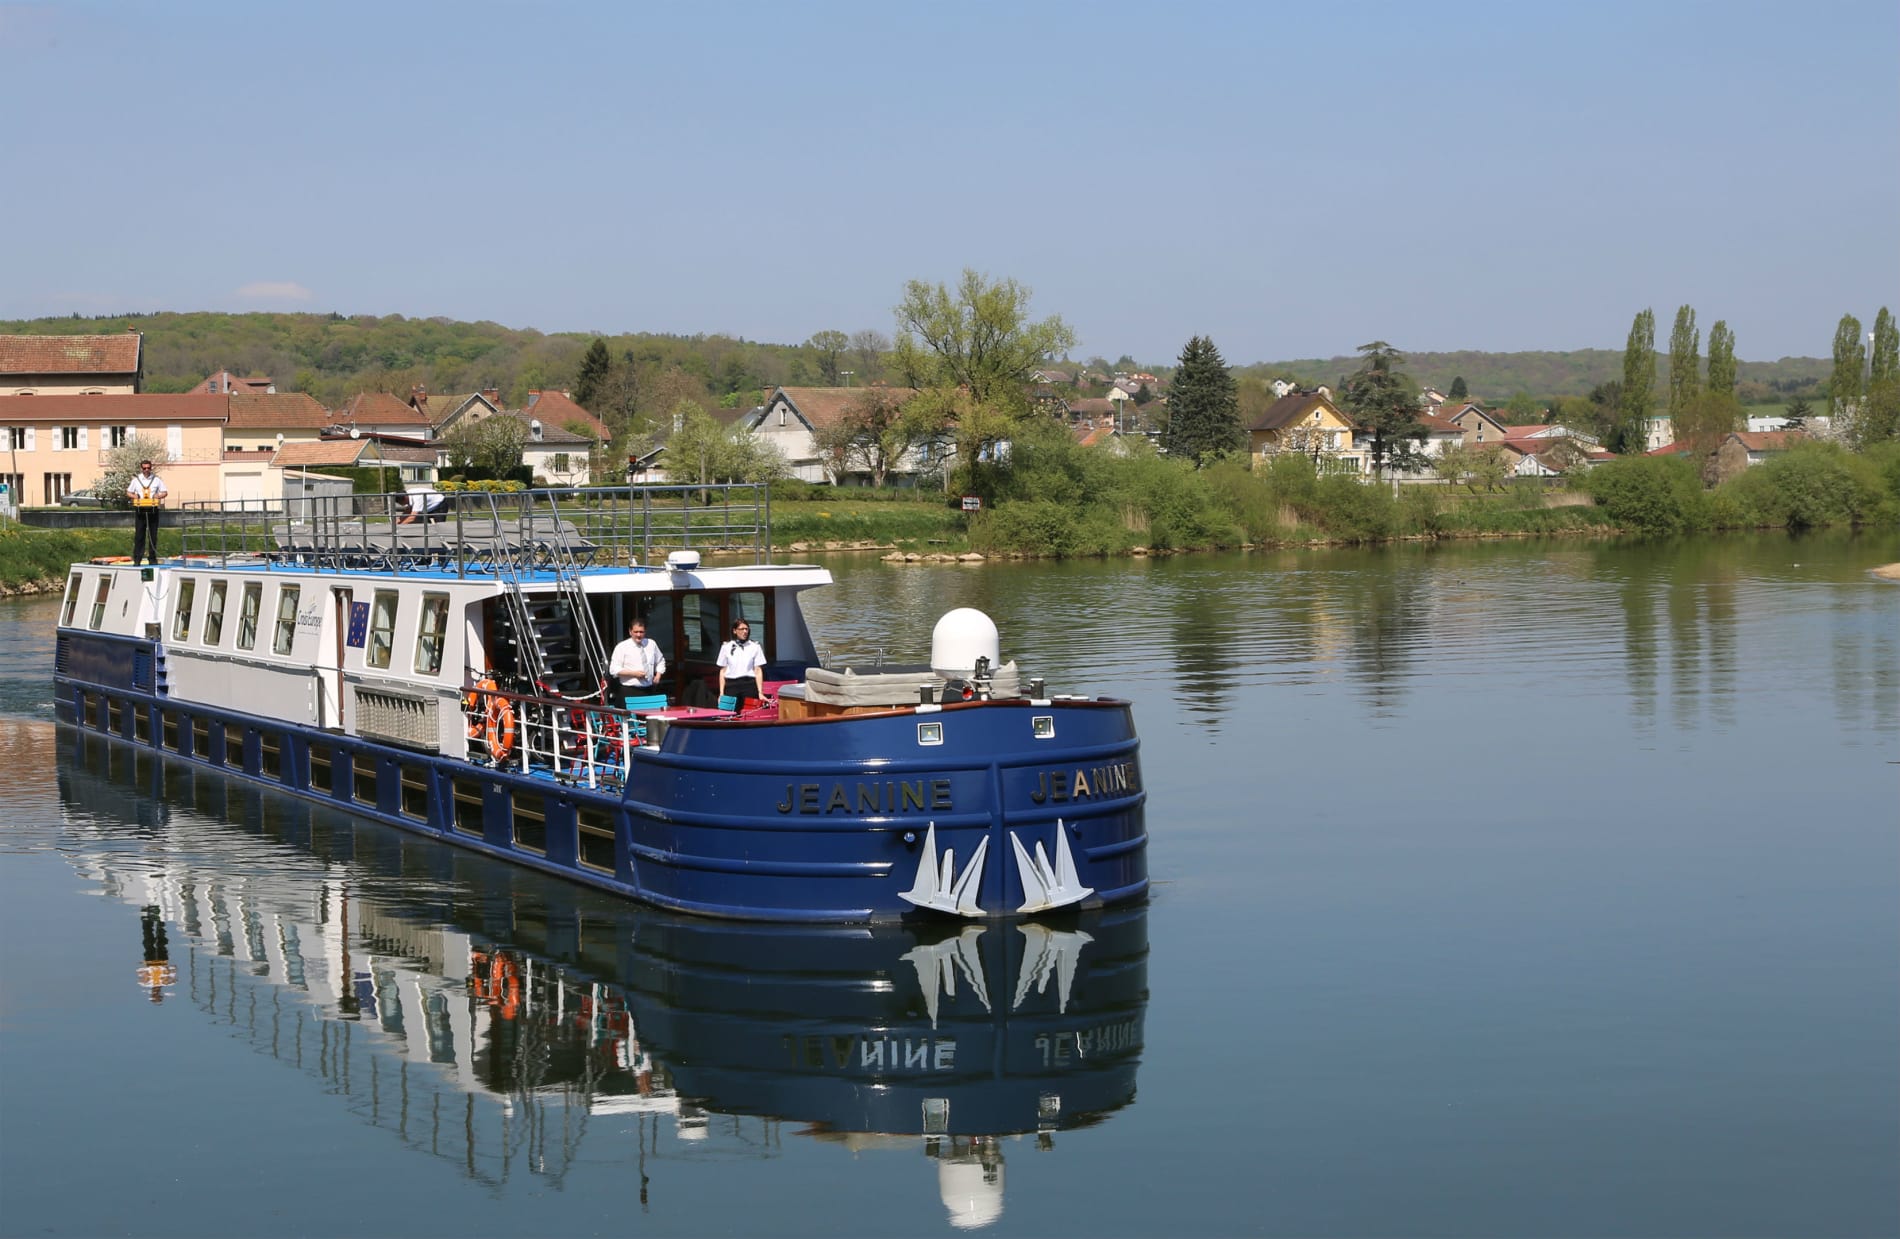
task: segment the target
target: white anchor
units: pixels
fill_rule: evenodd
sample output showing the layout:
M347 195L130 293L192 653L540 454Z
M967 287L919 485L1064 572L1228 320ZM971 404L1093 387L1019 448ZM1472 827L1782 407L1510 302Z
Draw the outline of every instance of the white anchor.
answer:
M983 862L987 849L987 836L980 841L970 861L959 874L955 868L954 849L946 849L939 866L933 821L929 826L914 885L899 895L914 905L965 917L981 917L985 915L977 900Z
M1011 831L1011 839L1026 900L1017 910L1026 913L1050 910L1078 903L1094 892L1093 888L1081 886L1062 819L1058 818L1056 824L1057 856L1052 867L1041 840L1036 843L1033 859L1025 849L1016 833Z

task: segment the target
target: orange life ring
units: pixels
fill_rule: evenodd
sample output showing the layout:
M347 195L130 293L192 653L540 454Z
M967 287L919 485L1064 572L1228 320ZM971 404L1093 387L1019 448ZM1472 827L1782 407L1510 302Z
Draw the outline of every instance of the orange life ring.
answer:
M492 758L498 763L504 761L512 750L516 737L516 716L512 703L498 694L489 694L485 709L485 740Z
M517 720L512 703L502 696L493 677L485 676L464 694L463 705L468 718L466 734L469 741L483 741L496 763L505 760L515 744Z

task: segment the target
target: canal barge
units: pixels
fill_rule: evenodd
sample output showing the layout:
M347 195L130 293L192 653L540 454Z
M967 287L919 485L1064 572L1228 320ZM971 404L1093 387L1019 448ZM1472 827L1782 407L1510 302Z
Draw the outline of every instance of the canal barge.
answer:
M927 665L829 666L800 606L804 593L832 584L823 566L771 561L769 494L760 486L471 492L419 520L401 495L310 495L274 501L190 505L180 512L184 553L149 566L100 560L72 566L59 618L55 664L56 710L62 720L461 846L676 911L739 919L828 922L1029 916L1136 901L1147 893L1144 796L1130 702L1055 692L1002 657L996 626L982 613L959 608L937 622ZM653 695L623 701L609 690L607 633L623 633L636 617L659 642L669 667ZM733 623L743 618L767 657L758 698L719 698L715 658Z

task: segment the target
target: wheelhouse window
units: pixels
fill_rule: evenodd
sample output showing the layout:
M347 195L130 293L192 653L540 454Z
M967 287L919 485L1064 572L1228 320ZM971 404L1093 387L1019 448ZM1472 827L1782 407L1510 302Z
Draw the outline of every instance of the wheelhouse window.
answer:
M81 593L83 578L80 573L73 573L70 577L64 607L60 624L64 626L70 626L76 613L77 604Z
M424 594L423 599L413 668L418 674L433 675L438 673L442 664L448 617L449 600L445 594Z
M223 619L229 582L222 580L214 580L210 585L202 636L204 644L208 646L218 646L221 641Z
M397 609L397 595L395 591L376 591L373 598L366 654L366 665L375 668L386 668L390 666Z
M290 654L293 645L300 592L300 587L293 585L280 586L273 641L273 652L280 655Z
M250 581L244 584L240 608L239 625L235 642L237 648L247 650L254 649L261 608L261 582Z
M90 617L89 627L94 630L101 629L111 586L111 574L101 573L98 579Z
M193 608L195 597L196 578L183 578L179 583L178 593L171 639L176 642L189 641Z

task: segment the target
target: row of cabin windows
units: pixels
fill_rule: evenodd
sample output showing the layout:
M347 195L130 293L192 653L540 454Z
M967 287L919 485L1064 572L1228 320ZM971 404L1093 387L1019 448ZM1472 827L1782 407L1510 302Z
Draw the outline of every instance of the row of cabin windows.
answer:
M263 613L263 582L244 581L241 590L233 648L250 651L256 648L260 618ZM289 655L294 639L301 586L283 583L276 592L271 651L279 655ZM209 582L198 643L211 649L220 646L224 636L230 581L215 578ZM199 578L185 576L179 582L171 629L171 640L175 643L192 642ZM91 626L97 628L103 615L104 597L109 588L109 578L102 577Z
M198 577L180 578L171 628L171 641L181 644L192 642L194 619L201 623L196 642L210 649L222 643L230 582L223 579L211 579L202 617L197 616ZM445 646L449 606L447 595L430 593L422 597L415 638L413 668L417 674L434 675L440 670ZM366 635L365 662L369 668L388 669L392 662L400 598L396 591L375 591ZM274 654L289 654L294 638L301 586L286 583L278 587L272 647ZM262 605L262 582L244 581L233 648L244 650L254 649ZM102 577L101 592L94 609L94 628L103 619L105 594L110 581Z

